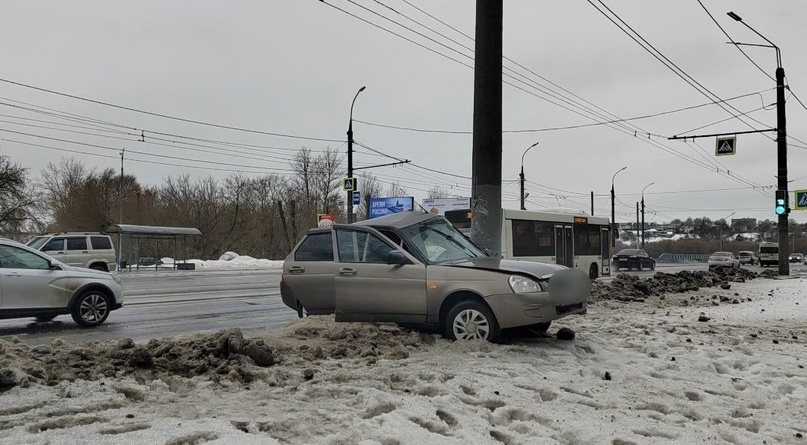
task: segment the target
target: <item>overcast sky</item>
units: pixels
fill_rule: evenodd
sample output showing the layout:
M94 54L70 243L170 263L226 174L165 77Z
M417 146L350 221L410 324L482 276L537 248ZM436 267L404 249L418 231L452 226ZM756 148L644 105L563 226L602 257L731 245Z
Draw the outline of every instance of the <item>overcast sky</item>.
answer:
M120 168L120 148L126 148L125 169L145 184L160 184L167 176L224 177L236 170L251 175L289 172L289 159L302 146L318 151L330 146L344 153L351 100L361 86L366 86L355 106L355 167L394 162L363 146L396 158L412 160L407 166L368 169L384 183L397 182L419 202L436 185L456 196L470 196L473 98L472 59L475 1L461 0L78 1L5 1L0 15L2 79L154 113L215 124L308 138L304 139L236 131L125 111L0 81L0 151L38 175L47 162L70 156L96 168ZM589 192L595 192L595 215L610 215L610 186L613 173L626 166L616 177L617 221L635 221L635 206L644 187L649 222L691 216L772 218L776 167L774 133L739 135L736 155L715 157L715 138L684 142L667 140L668 136L732 132L776 127L773 48L743 47L759 69L734 47L696 0L591 0L605 13L607 7L680 69L709 92L699 92L625 34L587 0L506 0L504 14L505 84L503 88L503 205L518 209L520 164L525 148L539 142L524 158L529 209L558 208L590 210ZM807 105L807 1L701 0L735 42L765 43L725 13L731 10L781 48L782 60L792 92ZM787 121L790 189L807 189L807 109L789 95ZM592 124L677 110L740 96L723 107L711 105L613 125ZM389 18L433 39L429 40L382 18ZM792 218L807 223L807 212L792 212ZM395 31L422 47L382 30ZM731 116L748 112L743 122ZM85 117L105 122L89 124Z

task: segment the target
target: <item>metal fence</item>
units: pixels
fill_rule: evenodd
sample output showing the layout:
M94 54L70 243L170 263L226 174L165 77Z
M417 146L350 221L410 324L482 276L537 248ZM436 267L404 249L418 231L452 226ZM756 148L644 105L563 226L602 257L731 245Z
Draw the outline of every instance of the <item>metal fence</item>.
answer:
M708 260L709 254L683 254L663 253L657 259L658 262L673 263L702 262L707 262Z

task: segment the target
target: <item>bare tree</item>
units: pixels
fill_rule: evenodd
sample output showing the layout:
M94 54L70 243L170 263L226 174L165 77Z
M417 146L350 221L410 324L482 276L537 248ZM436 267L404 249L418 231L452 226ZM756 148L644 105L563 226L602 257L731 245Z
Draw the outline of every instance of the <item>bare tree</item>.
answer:
M18 237L28 230L39 228L40 222L37 216L36 205L38 194L28 179L27 169L23 168L17 163L11 163L7 156L0 156L0 232L7 236L14 236Z
M374 175L366 174L368 175L360 175L358 182L362 197L362 204L357 213L357 220L363 220L368 218L370 211L370 204L371 198L378 198L382 196L383 190L383 186Z
M438 186L434 187L428 191L428 198L447 198L451 195L446 190Z

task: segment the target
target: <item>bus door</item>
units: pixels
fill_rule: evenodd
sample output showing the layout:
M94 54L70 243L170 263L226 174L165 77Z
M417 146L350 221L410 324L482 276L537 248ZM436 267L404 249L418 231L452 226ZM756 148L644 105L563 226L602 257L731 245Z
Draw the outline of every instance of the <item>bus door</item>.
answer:
M556 263L572 268L574 267L573 233L572 225L555 224L555 235Z
M610 237L610 227L602 227L601 230L600 242L601 246L601 255L602 259L601 270L601 276L610 276L610 269L612 256L611 252Z

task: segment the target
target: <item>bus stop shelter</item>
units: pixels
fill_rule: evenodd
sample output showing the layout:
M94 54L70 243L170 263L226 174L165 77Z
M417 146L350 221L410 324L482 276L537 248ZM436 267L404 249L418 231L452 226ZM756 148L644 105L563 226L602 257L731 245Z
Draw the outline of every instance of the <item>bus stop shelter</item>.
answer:
M194 264L187 262L189 254L188 243L188 237L201 235L201 231L195 228L136 225L124 224L113 224L108 227L107 233L118 233L117 263L120 270L136 268L140 268L140 262L141 242L145 240L154 241L167 241L171 247L173 262L172 269L188 270L194 268ZM160 252L154 252L154 269L160 268ZM127 255L125 260L122 259L123 245L127 246ZM160 242L155 242L155 246L159 246ZM148 265L143 267L152 267Z

